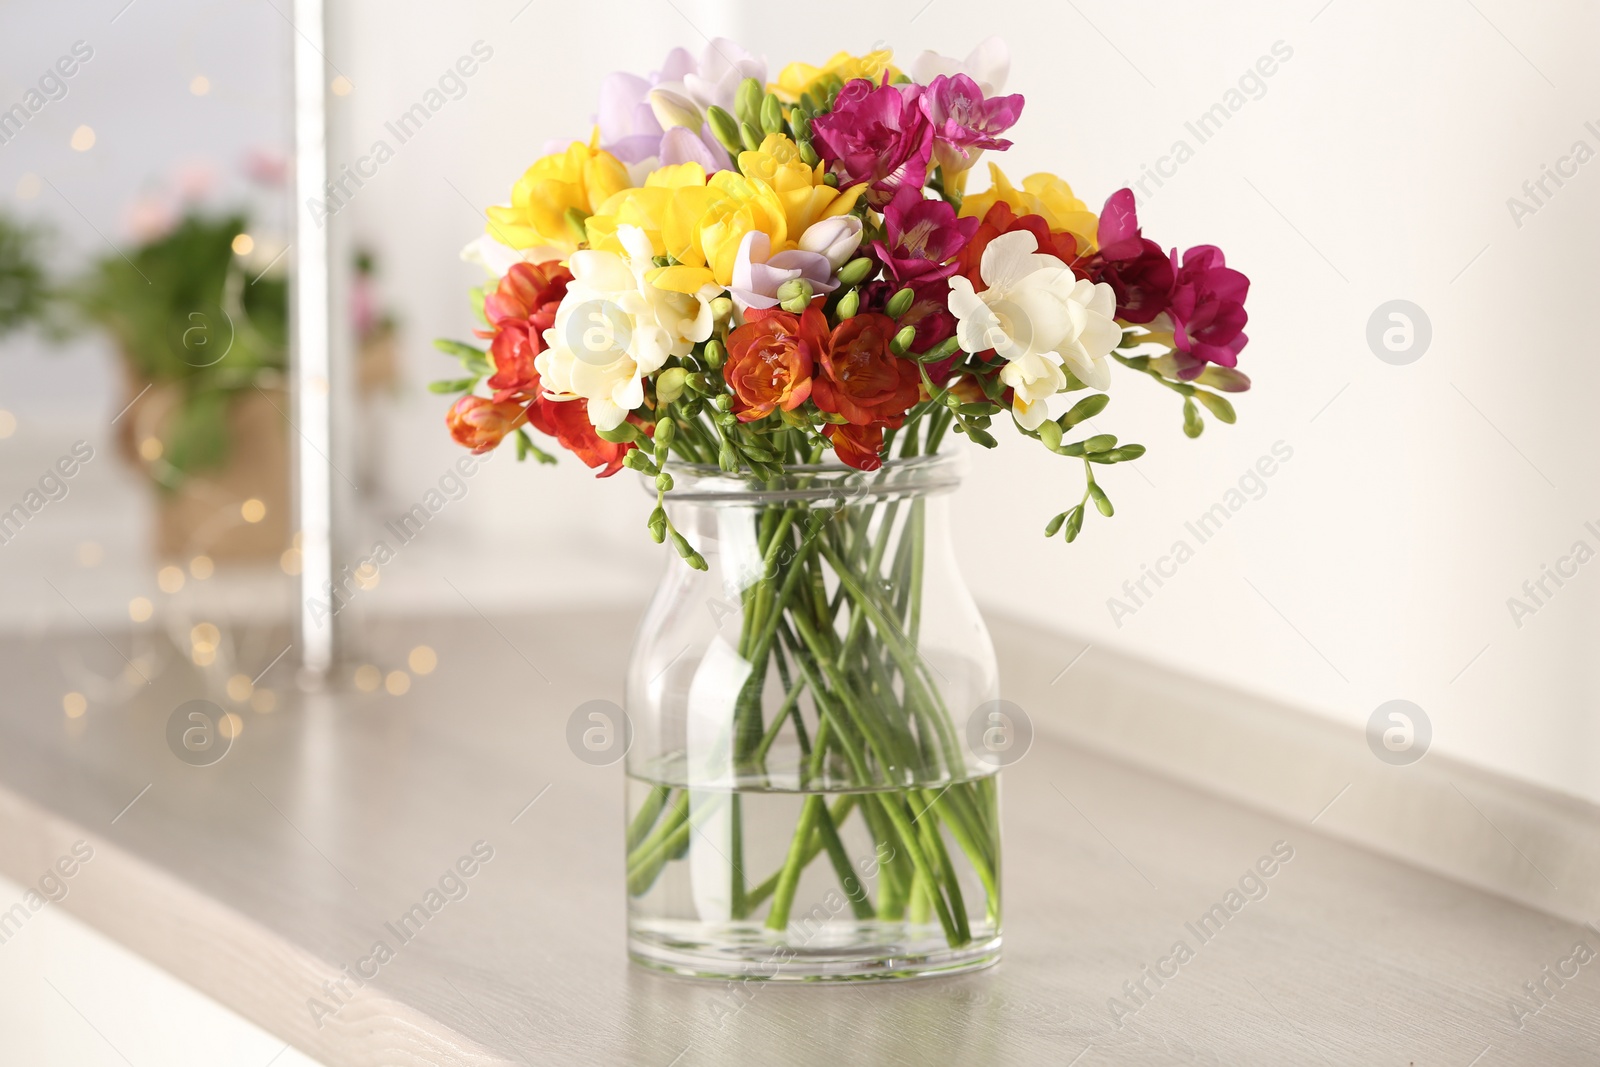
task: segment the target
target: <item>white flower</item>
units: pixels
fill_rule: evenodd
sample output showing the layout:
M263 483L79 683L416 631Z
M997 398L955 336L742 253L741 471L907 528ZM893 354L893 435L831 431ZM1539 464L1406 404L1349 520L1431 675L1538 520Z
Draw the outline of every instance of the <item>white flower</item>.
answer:
M908 71L914 82L926 85L939 75L953 76L957 74L965 74L975 82L987 97L1000 94L1009 75L1010 58L1008 49L1001 37L993 36L978 44L964 60L959 60L930 51L922 52L912 63Z
M837 270L854 257L862 241L863 231L863 220L853 215L848 214L821 219L809 226L799 238L798 245L800 250L822 255L827 258L833 270Z
M1035 235L1023 229L993 239L984 251L979 270L988 289L978 294L968 279L958 275L950 279L949 311L958 319L957 336L963 350L977 353L991 349L1007 362L1000 372L1002 382L1014 389L1014 413L1020 425L1033 430L1047 418L1046 399L1067 387L1063 363L1085 384L1102 391L1110 386L1109 354L1122 336L1114 320L1115 298L1110 285L1078 279L1058 257L1038 253Z
M574 277L558 309L553 327L544 333L547 349L534 360L547 396L557 400L585 399L590 422L599 430L615 429L644 400L643 379L662 367L670 357L687 355L694 344L709 339L714 325L709 302L722 292L717 286L708 286L692 296L659 289L645 278L654 267L650 239L637 227L623 226L616 232L627 254L585 249L571 254L568 265Z

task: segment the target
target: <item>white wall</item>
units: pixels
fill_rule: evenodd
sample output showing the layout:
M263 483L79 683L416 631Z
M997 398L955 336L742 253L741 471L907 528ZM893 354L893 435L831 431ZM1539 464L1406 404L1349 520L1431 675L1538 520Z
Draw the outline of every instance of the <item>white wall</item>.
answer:
M1122 378L1098 427L1147 444L1149 456L1106 477L1120 511L1070 546L1038 536L1044 520L1081 491L1073 464L1008 442L976 460L957 533L968 576L987 604L1078 636L1060 643L1063 668L1084 644L1130 650L1357 725L1387 698L1415 700L1432 718L1436 749L1598 800L1593 639L1600 566L1587 567L1519 629L1505 601L1580 538L1600 549L1582 521L1600 518L1590 406L1597 376L1582 325L1598 279L1590 252L1600 203L1600 162L1588 165L1519 228L1505 201L1580 138L1600 150L1593 64L1588 61L1600 14L1585 4L1311 2L1202 4L1014 3L986 6L909 0L890 4L811 3L776 16L752 5L621 5L557 5L483 4L458 12L353 2L338 56L360 88L344 101L349 130L376 130L478 38L496 49L462 101L453 103L353 201L350 224L389 253L391 291L405 293L409 371L418 382L444 371L426 339L468 328L461 290L475 275L451 257L481 224L447 180L476 205L499 200L548 137L583 135L600 79L610 68L650 69L671 44L700 48L704 34L732 33L776 64L889 42L906 58L926 46L957 54L992 29L1006 34L1015 53L1011 89L1029 97L1006 167L1013 176L1054 169L1094 205L1186 138L1197 151L1140 208L1147 234L1172 245L1217 242L1254 281L1245 368L1256 380L1235 428L1212 424L1198 442L1180 435L1177 399L1148 381ZM638 526L646 506L624 479L594 485L570 462L559 471L499 465L449 518L500 574L502 597L523 604L573 595L627 597L658 557ZM1420 304L1432 322L1432 347L1407 367L1380 362L1364 339L1370 314L1393 298ZM444 403L414 392L395 466L422 487L453 458L440 425ZM1183 525L1213 505L1280 440L1294 453L1214 539L1200 545ZM1200 145L1185 129L1280 40L1294 52L1212 140ZM1197 553L1133 615L1114 620L1106 602L1183 537Z

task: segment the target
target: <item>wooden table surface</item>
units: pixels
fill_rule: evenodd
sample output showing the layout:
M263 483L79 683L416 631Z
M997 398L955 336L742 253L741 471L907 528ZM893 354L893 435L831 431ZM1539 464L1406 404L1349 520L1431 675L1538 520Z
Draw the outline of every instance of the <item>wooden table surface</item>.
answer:
M404 693L290 695L286 659L261 679L283 697L270 714L241 709L243 731L225 758L206 768L180 762L165 741L171 710L194 697L224 702L219 683L181 661L166 664L122 706L98 700L77 720L62 715L62 695L83 668L114 674L130 647L128 634L40 635L0 647L0 872L28 884L80 838L95 848L63 906L331 1067L460 1064L788 1065L1180 1064L1551 1065L1600 1063L1600 962L1573 946L1600 947L1600 934L1321 836L1303 815L1274 818L1051 739L1049 668L1006 660L1005 626L997 626L1007 696L1033 711L1041 732L1027 756L1003 775L1005 954L1000 967L973 975L908 983L741 987L646 974L624 958L621 766L589 767L567 749L567 715L587 699L618 700L632 616L598 612L563 618L389 620L369 627L365 640L398 664L416 643L436 648L440 666ZM425 925L344 1002L335 984L381 941L398 944L388 928L475 847L493 855ZM1218 903L1239 908L1204 941L1194 927ZM258 671L287 639L257 639ZM1281 858L1268 879L1244 878L1275 850Z

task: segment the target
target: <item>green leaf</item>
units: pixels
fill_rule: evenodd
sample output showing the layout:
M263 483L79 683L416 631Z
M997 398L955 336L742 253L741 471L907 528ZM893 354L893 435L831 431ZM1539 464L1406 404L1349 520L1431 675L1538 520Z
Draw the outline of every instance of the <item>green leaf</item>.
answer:
M1201 390L1197 390L1194 397L1220 421L1230 425L1236 423L1236 413L1231 403L1224 397Z
M427 387L430 392L437 394L445 394L467 392L474 388L479 380L476 376L467 378L436 380L429 383Z
M464 370L481 376L490 372L490 365L484 351L462 342L441 338L434 341L436 349L459 360Z
M1079 401L1057 421L1061 429L1067 430L1097 415L1104 410L1110 401L1109 394L1097 393L1086 397Z

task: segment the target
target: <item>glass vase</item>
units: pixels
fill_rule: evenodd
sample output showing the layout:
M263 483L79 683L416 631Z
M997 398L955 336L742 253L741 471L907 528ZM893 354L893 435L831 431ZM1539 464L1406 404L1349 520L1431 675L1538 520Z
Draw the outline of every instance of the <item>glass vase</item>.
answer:
M998 768L969 737L983 730L982 711L999 697L996 663L987 629L959 573L949 543L946 505L961 473L956 457L936 455L892 461L869 473L838 466L791 467L783 478L765 482L707 467L675 465L667 506L674 525L707 561L703 572L673 556L641 624L629 667L625 699L634 734L627 758L629 954L644 966L699 977L782 980L896 978L964 971L994 963L1001 947Z

